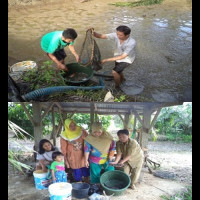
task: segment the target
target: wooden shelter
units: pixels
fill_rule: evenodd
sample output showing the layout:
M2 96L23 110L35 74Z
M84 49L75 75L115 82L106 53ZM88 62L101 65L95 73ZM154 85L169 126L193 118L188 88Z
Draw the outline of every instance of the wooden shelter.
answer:
M136 124L136 120L140 120L138 121L142 124L141 133L139 136L139 142L142 148L147 148L148 141L148 137L149 133L155 122L162 108L172 106L178 105L182 105L183 102L172 103L150 102L127 102L123 103L111 102L32 102L33 110L33 115L30 114L25 105L28 103L21 103L21 104L34 127L34 134L36 150L38 149L39 142L42 138L42 120L50 111L52 114L52 121L53 129L51 137L53 140L54 145L56 145L56 138L59 134L61 130L64 123L65 118L70 117L75 113L90 113L91 118L91 125L95 120L97 115L119 115L124 124L124 128L127 128L131 116L133 115L135 117L133 130ZM55 112L59 113L61 118L60 122L56 127L55 122ZM154 114L153 119L151 118Z

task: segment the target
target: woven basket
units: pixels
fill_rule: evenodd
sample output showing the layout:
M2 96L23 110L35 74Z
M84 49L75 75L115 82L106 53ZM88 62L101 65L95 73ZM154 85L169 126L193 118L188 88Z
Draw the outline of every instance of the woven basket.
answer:
M100 178L100 183L101 185L105 191L107 195L112 195L117 196L122 195L129 186L131 182L130 177L125 173L119 170L116 170L112 171L108 171L103 173ZM116 189L115 190L116 186L120 186L120 189Z

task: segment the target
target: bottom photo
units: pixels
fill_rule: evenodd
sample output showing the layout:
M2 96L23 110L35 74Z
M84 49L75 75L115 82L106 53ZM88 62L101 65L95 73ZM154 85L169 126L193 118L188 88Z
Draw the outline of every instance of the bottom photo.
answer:
M54 102L8 102L8 200L74 200L79 199L88 200L137 200L171 200L192 199L192 102L173 102L167 103L157 102Z

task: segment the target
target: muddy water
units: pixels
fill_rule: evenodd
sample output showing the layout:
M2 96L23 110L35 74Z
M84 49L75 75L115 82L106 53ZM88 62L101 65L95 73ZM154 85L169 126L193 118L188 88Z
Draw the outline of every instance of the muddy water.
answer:
M93 27L98 33L107 33L114 32L116 27L123 24L129 26L132 30L131 35L137 41L136 55L136 59L134 63L124 71L127 81L130 93L134 93L134 84L142 86L143 90L139 94L143 96L160 102L187 101L191 101L192 69L192 4L191 0L166 0L160 5L156 5L144 7L126 8L115 7L107 4L112 2L116 2L119 0L93 0L82 3L78 0L70 0L44 1L42 3L39 1L33 5L28 6L10 7L8 14L8 56L20 60L34 60L39 64L48 59L44 52L40 49L40 39L42 35L50 31L58 30L62 30L68 27L74 28L79 33L75 43L75 47L79 53L87 28ZM103 58L111 57L113 54L113 46L111 41L96 39ZM110 71L115 63L106 63L103 68L98 72ZM74 58L67 48L68 57L65 63L75 62ZM107 84L113 84L108 82Z

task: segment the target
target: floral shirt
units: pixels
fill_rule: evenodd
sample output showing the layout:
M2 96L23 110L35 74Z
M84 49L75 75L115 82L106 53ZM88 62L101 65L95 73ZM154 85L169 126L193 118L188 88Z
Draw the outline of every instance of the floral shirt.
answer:
M110 155L114 155L116 145L115 141L112 140L112 142L109 149L107 154L102 154L94 147L86 141L85 140L84 147L84 152L88 152L90 153L89 156L89 162L91 162L97 164L103 164L107 162L109 154Z

